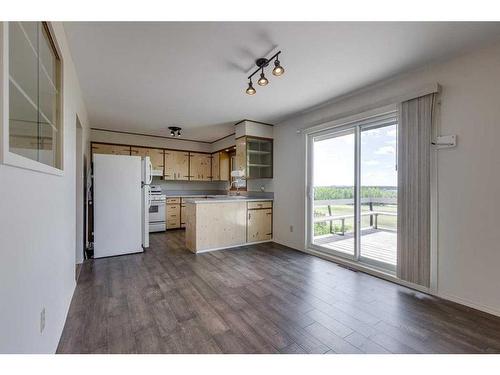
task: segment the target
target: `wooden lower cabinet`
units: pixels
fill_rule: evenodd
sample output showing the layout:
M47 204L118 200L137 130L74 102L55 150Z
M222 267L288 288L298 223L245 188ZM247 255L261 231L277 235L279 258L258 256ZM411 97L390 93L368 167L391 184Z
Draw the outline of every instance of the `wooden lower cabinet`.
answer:
M180 198L168 198L166 204L166 229L176 229L181 227L181 219L180 202Z
M247 210L247 242L252 243L250 242L266 241L272 239L272 208L253 208L257 206L256 203L264 203L261 205L269 207L273 203L269 202L249 202L248 204L249 206Z
M186 226L186 217L187 213L186 210L186 206L184 202L184 198L181 198L180 213L180 217L181 221L180 226L181 228L185 228Z

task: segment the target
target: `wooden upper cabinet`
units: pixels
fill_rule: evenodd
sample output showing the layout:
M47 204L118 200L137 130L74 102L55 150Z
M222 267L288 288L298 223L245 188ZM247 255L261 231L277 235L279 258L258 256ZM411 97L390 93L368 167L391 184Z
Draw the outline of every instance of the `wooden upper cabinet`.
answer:
M230 179L230 157L227 151L222 151L220 152L219 153L219 180L222 181L229 181Z
M93 143L92 146L92 153L99 154L104 154L125 155L130 155L130 146L122 145L103 144L97 143Z
M236 140L236 156L235 160L236 166L236 170L241 171L243 172L243 176L246 177L247 175L247 160L246 151L247 147L246 142L246 137L241 137L237 139Z
M131 147L131 155L144 157L149 156L152 164L153 169L163 171L164 162L163 151L162 149L149 148L141 147Z
M212 181L219 181L220 179L220 173L219 164L220 156L220 152L219 152L212 154L212 164L211 166L212 172L211 171Z
M212 168L211 167L211 154L195 153L190 153L189 161L190 173L190 180L203 181L210 181L211 179Z
M165 180L189 180L189 152L179 151L165 150L164 155L164 176Z

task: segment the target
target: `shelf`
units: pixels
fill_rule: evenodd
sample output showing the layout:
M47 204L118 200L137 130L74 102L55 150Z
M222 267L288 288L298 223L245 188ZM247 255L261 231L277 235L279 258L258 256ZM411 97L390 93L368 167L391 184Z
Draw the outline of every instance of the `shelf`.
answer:
M270 167L273 165L267 164L248 164L249 167L256 167L263 168Z
M270 151L266 151L254 150L249 149L248 152L248 153L253 154L257 154L262 155L267 154L271 154L271 152Z

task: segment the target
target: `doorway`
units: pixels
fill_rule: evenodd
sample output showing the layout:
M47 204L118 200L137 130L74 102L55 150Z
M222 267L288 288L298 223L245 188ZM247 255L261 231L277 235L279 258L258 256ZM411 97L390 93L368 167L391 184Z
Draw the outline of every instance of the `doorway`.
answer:
M75 228L76 237L75 248L76 278L78 280L79 270L84 258L84 252L86 245L86 183L85 152L83 130L79 119L77 115L76 119L75 132L75 211L76 215Z
M310 165L309 184L312 188L308 199L309 215L309 230L308 243L309 247L324 253L340 257L394 274L396 270L397 259L397 113L391 113L309 135L309 155Z

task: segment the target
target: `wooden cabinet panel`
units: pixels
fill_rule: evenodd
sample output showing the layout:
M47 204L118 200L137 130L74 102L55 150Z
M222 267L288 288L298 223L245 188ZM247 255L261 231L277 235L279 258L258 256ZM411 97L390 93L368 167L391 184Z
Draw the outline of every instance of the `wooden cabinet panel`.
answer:
M201 181L211 181L211 154L194 153L190 153L189 157L190 173L190 180Z
M248 209L255 209L268 208L272 208L272 201L257 201L255 202L248 202Z
M180 214L181 222L180 224L181 228L185 228L186 226L186 213L187 215L186 209L186 205L183 203L182 202L180 209Z
M130 146L121 145L103 144L94 144L96 143L92 144L92 153L101 154L127 155L130 155Z
M253 242L270 240L272 237L272 209L249 209L247 212L247 242Z
M219 181L220 179L220 173L219 164L220 156L220 152L219 152L212 154L211 168L212 172L211 173L212 181Z
M140 147L131 147L131 155L144 157L149 156L152 164L153 169L158 170L163 170L164 163L163 150L161 149L150 148Z
M180 228L180 204L176 203L177 204L168 204L167 202L166 207L166 225L167 229L171 229Z
M228 153L224 151L220 152L219 153L219 180L222 181L229 181L230 179L230 157Z
M189 170L189 152L179 151L165 150L164 155L165 155L164 162L164 176L165 180L188 180L189 178L188 174Z
M237 139L236 140L236 156L235 160L236 166L236 170L241 171L243 172L243 176L246 177L247 173L247 165L246 148L247 150L246 141L246 137L241 137Z

